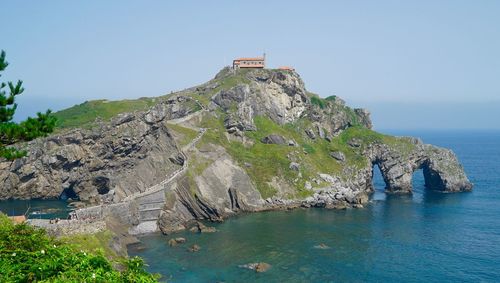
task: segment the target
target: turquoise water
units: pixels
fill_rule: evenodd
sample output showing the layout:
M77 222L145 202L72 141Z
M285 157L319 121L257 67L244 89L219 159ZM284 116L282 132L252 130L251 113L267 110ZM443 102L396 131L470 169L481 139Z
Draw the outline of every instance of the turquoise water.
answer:
M198 235L186 232L175 235L186 237L189 244L198 244L203 249L197 253L186 252L187 245L173 248L167 246L168 237L157 234L141 237L142 243L129 248L129 254L143 256L149 265L149 271L161 273L168 282L395 282L500 282L500 132L432 132L410 133L392 133L419 136L426 142L451 148L457 153L475 187L472 193L445 194L425 191L422 173L417 171L414 176L414 194L410 196L386 196L383 192L384 185L379 172L375 177L374 183L377 190L367 208L336 211L321 209L300 209L289 212L269 212L244 215L232 218L221 224L213 224L219 231L213 234ZM261 261L271 264L272 268L265 273L258 273L237 267L241 264ZM331 249L314 249L320 242L328 245Z
M20 215L28 213L28 218L49 219L58 218L62 219L66 219L71 209L66 201L60 200L7 200L5 201L0 201L0 211L10 216L13 215Z

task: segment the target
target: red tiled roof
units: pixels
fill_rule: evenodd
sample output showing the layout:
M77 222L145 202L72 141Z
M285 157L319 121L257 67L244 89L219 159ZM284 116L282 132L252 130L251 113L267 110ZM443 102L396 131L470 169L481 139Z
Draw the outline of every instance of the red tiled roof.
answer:
M241 57L243 58L239 58L232 60L235 61L261 61L265 60L264 57L253 57L255 58L247 57L249 58Z

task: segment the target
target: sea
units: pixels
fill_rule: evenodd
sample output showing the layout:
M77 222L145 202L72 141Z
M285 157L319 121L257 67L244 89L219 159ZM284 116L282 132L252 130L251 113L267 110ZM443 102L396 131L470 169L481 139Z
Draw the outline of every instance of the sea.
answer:
M222 223L206 223L219 231L214 233L196 234L187 231L168 236L154 233L140 238L141 243L129 246L128 252L130 256L140 256L144 258L148 271L161 274L161 280L168 282L500 282L500 131L382 131L390 134L420 137L424 142L450 148L456 153L474 187L472 192L447 194L426 190L422 171L415 172L413 180L414 191L412 195L386 195L380 171L375 167L374 183L376 190L367 206L361 209L333 210L312 208L286 211L245 214L230 218ZM0 210L11 215L23 213L29 208L28 215L32 218L63 218L67 215L68 207L65 201L2 201L0 205ZM262 273L240 267L247 263L265 262L271 265L270 269ZM167 242L173 237L184 237L188 242L171 248ZM200 245L201 251L189 252L187 248L194 244Z
M422 171L415 172L413 180L414 191L412 195L385 195L384 184L379 169L375 168L374 184L376 189L368 206L361 209L334 210L320 209L298 209L290 211L268 212L239 215L219 224L207 223L217 229L216 233L197 234L184 232L169 236L154 234L139 238L141 243L129 246L129 255L143 257L148 265L147 271L162 274L162 280L169 282L500 282L500 131L384 131L390 134L420 137L424 142L450 148L456 153L474 187L472 192L448 194L425 189ZM267 272L259 273L239 266L256 262L266 262L272 266ZM167 242L171 237L183 237L187 239L187 244L170 247ZM200 245L201 251L192 253L186 250L193 244Z

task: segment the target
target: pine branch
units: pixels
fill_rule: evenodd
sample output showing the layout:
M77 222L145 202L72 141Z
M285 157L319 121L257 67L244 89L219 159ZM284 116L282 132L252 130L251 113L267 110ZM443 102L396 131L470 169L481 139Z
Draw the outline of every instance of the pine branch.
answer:
M17 106L15 102L16 96L22 94L24 91L22 80L18 80L15 84L11 82L6 83L0 82L0 156L12 160L26 155L26 151L20 150L10 146L18 142L29 141L39 137L45 137L54 130L56 123L56 118L51 114L51 110L47 110L45 114L38 112L36 118L28 118L19 124L12 122ZM0 72L4 71L8 64L5 60L5 51L0 51ZM9 92L8 96L4 88L8 86Z

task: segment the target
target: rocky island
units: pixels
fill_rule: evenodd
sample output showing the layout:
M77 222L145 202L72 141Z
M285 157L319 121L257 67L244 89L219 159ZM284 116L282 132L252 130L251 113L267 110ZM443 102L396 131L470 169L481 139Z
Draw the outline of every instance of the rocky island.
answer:
M472 186L455 154L450 150L423 143L419 139L384 135L373 131L368 110L350 108L337 96L322 98L307 91L301 78L294 70L262 69L236 69L225 67L208 83L160 97L125 101L90 101L59 112L60 129L56 134L17 146L28 150L28 156L17 160L0 162L1 199L43 199L70 198L78 201L78 208L70 216L76 221L106 221L110 219L127 227L129 233L137 234L161 230L167 234L192 227L199 220L220 221L236 213L300 207L348 208L364 206L373 190L372 180L374 165L379 167L385 182L387 193L407 194L412 192L412 175L415 170L423 169L426 188L446 192L471 191Z

